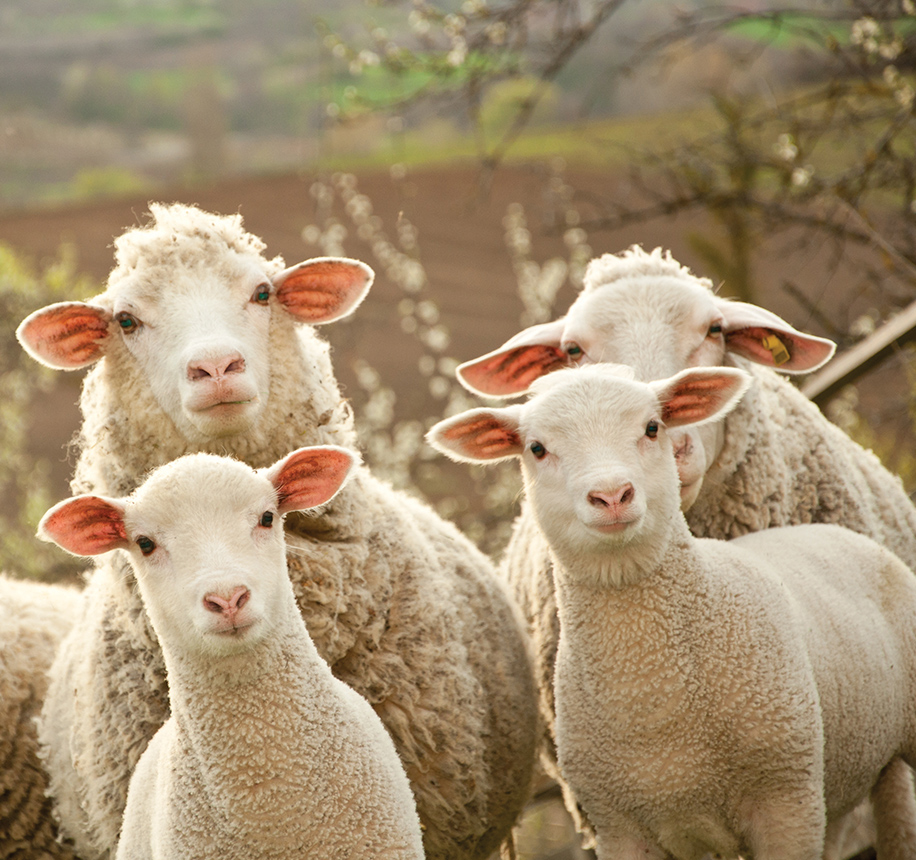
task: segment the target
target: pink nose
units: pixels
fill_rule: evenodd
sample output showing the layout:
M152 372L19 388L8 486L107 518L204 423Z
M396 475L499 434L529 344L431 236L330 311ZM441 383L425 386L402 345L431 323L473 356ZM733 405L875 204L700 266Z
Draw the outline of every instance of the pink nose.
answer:
M251 595L248 588L241 586L236 588L228 599L216 593L209 593L203 597L204 607L209 611L221 615L231 620L248 601Z
M200 359L189 362L187 369L188 380L217 379L230 374L243 372L245 368L245 362L241 355L235 353L212 359Z
M635 496L635 489L630 482L610 492L597 491L593 491L588 494L588 500L590 504L600 508L607 508L611 510L619 510L629 505Z

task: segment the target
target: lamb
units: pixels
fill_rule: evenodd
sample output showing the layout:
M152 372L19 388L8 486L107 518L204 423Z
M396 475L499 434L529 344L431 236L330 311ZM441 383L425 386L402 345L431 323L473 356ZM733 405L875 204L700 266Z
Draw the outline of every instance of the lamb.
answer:
M0 858L6 860L74 860L70 848L58 841L58 833L51 814L51 801L47 795L48 779L40 760L37 728L35 724L48 684L47 675L59 643L79 615L81 594L75 587L41 583L0 575L0 761Z
M143 752L131 778L117 855L118 860L153 860L194 857L206 860L312 857L423 860L422 839L413 796L392 741L369 703L333 675L309 638L288 578L281 517L291 511L309 511L333 499L358 458L345 448L309 447L293 452L268 469L256 471L236 460L207 454L190 454L158 469L130 497L114 499L84 494L57 504L41 519L38 535L79 556L125 550L165 660L169 686L170 715Z
M563 366L607 362L631 366L642 382L665 378L691 366L737 366L752 374L753 384L741 402L721 421L673 431L684 509L693 535L728 539L770 527L812 523L837 523L878 540L916 570L916 511L900 483L872 454L850 439L776 371L793 374L814 370L833 355L832 342L799 332L776 315L753 305L716 297L709 280L697 277L659 248L648 254L636 245L619 255L604 254L588 264L584 289L564 318L522 331L497 350L458 367L459 378L470 389L487 396L510 396L524 392L535 378ZM527 617L533 640L545 733L541 760L550 774L558 780L553 749L554 732L553 675L559 629L549 551L532 512L524 505L500 567ZM574 800L567 796L567 807L577 816Z
M313 328L350 314L363 298L373 278L370 268L352 259L320 258L286 268L281 258L265 259L263 242L243 229L240 216L217 216L188 206L152 204L152 223L130 230L115 240L116 261L106 291L88 302L55 304L30 315L19 328L20 342L38 359L61 369L90 365L80 398L84 418L72 492L121 497L130 494L150 470L194 451L229 455L261 469L302 445L357 446L352 415L333 375L327 344ZM524 622L488 557L426 505L376 479L362 464L338 495L316 515L290 514L285 521L288 569L297 602L315 646L336 675L368 700L390 733L412 784L428 858L485 858L505 839L528 796L536 755L537 701ZM119 832L131 772L143 749L169 714L164 658L125 559L119 554L99 560L87 584L85 621L65 641L53 668L41 731L58 817L83 860L107 858Z
M478 463L520 457L525 492L553 559L561 629L555 681L558 764L595 828L598 858L696 860L705 854L761 860L813 860L822 856L827 821L841 818L872 793L880 858L916 859L916 799L911 784L905 797L895 789L916 762L916 579L902 561L873 540L835 525L815 524L758 531L728 542L693 537L681 512L679 484L669 429L696 425L727 413L752 380L742 370L723 368L687 369L669 379L644 384L627 368L599 365L556 373L535 383L530 401L504 408L472 410L436 424L427 438L455 459Z

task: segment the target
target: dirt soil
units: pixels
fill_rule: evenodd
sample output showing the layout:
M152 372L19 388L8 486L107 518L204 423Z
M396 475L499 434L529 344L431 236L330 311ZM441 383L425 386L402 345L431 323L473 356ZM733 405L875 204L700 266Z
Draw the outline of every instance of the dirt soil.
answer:
M419 229L419 254L430 280L425 294L439 305L442 320L451 331L450 355L462 360L490 351L518 330L522 307L504 237L503 220L510 202L524 205L537 261L566 254L561 234L546 227L552 220L544 171L531 167L508 168L498 173L487 198L480 200L476 168L459 166L416 171L404 182L395 183L386 171L358 173L358 190L369 197L387 235L394 241L399 214ZM354 390L353 361L364 355L398 394L399 417L408 417L428 401L417 371L417 349L401 331L397 305L405 295L387 276L350 224L345 253L368 261L378 271L375 287L353 318L324 331L335 348L335 365L344 389ZM53 259L64 241L75 246L79 269L97 279L101 288L112 265L112 239L129 226L144 221L148 199L136 196L63 207L0 214L0 240L39 264ZM158 200L188 202L221 213L241 212L247 229L265 239L269 252L283 255L288 265L322 252L302 241L302 229L315 221L315 202L310 193L315 175L288 174L232 180L190 190L178 187L158 194ZM758 272L764 304L797 326L821 334L816 321L779 286L789 277L815 301L834 300L855 287L842 272L827 275L821 249L807 248L782 255ZM78 375L62 375L59 391L38 402L33 446L54 460L54 485L65 495L69 468L60 452L78 425ZM616 252L634 243L670 248L677 259L703 274L705 265L692 251L689 238L693 231L713 229L700 217L692 215L674 219L658 219L631 228L589 236L593 253ZM599 172L572 171L565 177L572 186L592 195L625 194L624 179ZM575 295L567 285L557 298L556 309L562 313Z

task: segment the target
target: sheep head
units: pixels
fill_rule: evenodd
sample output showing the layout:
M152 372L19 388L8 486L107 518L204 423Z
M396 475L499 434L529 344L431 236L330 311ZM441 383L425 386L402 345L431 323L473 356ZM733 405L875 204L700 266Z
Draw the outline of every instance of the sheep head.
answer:
M526 491L545 537L567 568L594 570L594 563L616 547L653 554L654 548L665 543L673 525L684 522L679 510L678 480L670 435L675 428L692 427L723 417L737 403L749 384L748 374L731 368L692 368L665 380L646 383L636 380L629 368L601 364L579 370L564 370L535 382L530 401L505 407L474 409L438 423L428 433L428 442L454 459L469 462L485 462L519 457Z
M751 304L716 297L709 280L696 277L659 248L648 254L636 246L620 255L605 254L590 263L585 276L585 288L562 319L523 330L497 350L458 366L458 379L469 389L484 396L509 397L524 393L537 378L560 368L598 363L612 363L630 366L641 381L661 380L689 367L730 366L734 355L790 374L815 370L831 357L836 346L829 340L799 332L775 314ZM682 506L685 510L697 499L704 476L722 447L722 426L719 422L702 431L690 429L672 435L681 483Z
M211 439L245 433L257 422L271 394L271 338L280 324L275 317L316 325L336 321L352 312L366 295L373 281L373 270L359 261L343 258L316 258L285 269L280 261L263 258L261 241L240 229L240 217L222 218L187 206L153 206L155 224L126 232L116 243L118 265L112 273L107 290L89 302L61 302L32 313L19 327L16 334L26 351L39 361L54 368L68 370L84 367L104 358L116 365L115 374L132 374L137 398L149 392L188 442L199 445Z
M275 619L286 617L285 604L293 605L287 573L282 516L292 510L311 510L330 501L345 483L359 455L344 448L327 446L298 449L267 469L255 470L236 460L205 454L188 455L154 471L144 484L128 497L116 498L84 495L65 500L48 511L39 524L38 535L77 555L94 555L118 549L127 551L153 625L165 643L183 642L183 648L207 654L228 654L251 647L269 633Z

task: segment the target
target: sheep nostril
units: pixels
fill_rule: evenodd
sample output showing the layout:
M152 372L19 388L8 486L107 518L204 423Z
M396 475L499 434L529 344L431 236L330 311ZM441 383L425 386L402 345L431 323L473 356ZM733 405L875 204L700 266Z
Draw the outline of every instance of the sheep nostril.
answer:
M635 496L635 488L629 483L611 492L593 491L588 494L588 500L593 506L611 508L625 506L632 502Z

